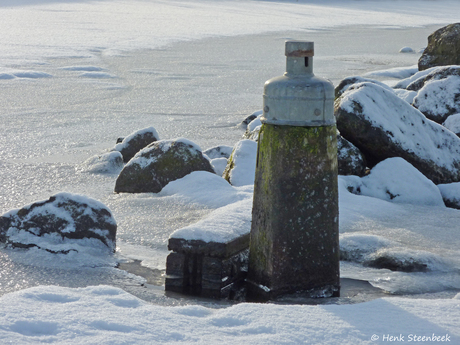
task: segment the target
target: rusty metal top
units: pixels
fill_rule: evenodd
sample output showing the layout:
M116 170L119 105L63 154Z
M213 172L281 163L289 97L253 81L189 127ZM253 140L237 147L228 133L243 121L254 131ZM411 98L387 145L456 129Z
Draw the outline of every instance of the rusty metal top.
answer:
M285 42L285 55L288 57L310 57L314 56L314 42L301 41L295 40L290 40Z

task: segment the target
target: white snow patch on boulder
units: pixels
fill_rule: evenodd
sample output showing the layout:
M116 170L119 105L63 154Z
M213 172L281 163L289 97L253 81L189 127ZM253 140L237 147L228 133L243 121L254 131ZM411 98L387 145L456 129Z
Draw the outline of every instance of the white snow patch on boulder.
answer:
M398 88L405 89L412 83L417 80L425 77L430 73L436 69L437 69L437 67L433 67L419 72L417 72L411 76L406 78L407 79L402 80L394 86L394 88ZM418 66L417 69L418 71Z
M397 203L403 203L420 205L445 206L441 194L435 184L426 177L408 162L401 158L396 157L386 159L378 164L373 168L368 176L361 178L360 194L377 198Z
M412 104L414 99L417 94L417 92L415 91L411 91L403 89L394 89L395 94L401 99L405 101L410 104Z
M460 112L460 104L456 101L458 93L460 94L460 76L450 76L446 78L438 80L431 80L425 83L425 84L419 91L413 102L416 107L424 114L428 114L434 119L441 119L453 109Z
M452 207L460 209L460 182L456 182L456 183L445 184L441 184L437 185L439 189L444 200L448 207Z
M459 114L455 114L451 115L447 118L443 124L444 128L445 127L456 134L460 134L460 112Z
M223 176L234 186L254 185L257 152L257 142L247 139L245 139L238 142L234 147L233 152Z

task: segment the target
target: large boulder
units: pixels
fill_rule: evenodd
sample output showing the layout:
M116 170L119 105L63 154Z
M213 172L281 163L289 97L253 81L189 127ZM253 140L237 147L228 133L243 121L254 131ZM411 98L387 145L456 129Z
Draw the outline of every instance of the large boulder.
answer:
M181 178L194 171L202 170L215 173L208 159L204 157L199 147L192 142L183 138L173 140L163 140L152 143L138 153L128 162L120 173L116 181L115 192L140 193L152 192L157 193L171 181Z
M127 163L135 154L148 145L154 142L159 140L159 136L157 132L154 127L149 127L134 132L122 139L121 143L117 143L113 150L118 151L122 154L124 163Z
M344 138L338 133L337 136L337 146L338 150L337 154L338 166L338 175L353 175L362 176L365 174L366 166L366 162L364 157L360 150L354 145L350 142Z
M369 167L373 166L384 159L392 157L402 157L435 183L447 183L460 181L460 139L453 133L442 126L428 119L419 111L398 97L391 91L372 83L360 83L351 87L338 98L335 103L335 114L337 118L337 125L341 135L359 148L366 158Z
M456 65L460 65L460 23L454 23L456 24L451 24L440 29L431 34L428 38L428 46L424 51L418 62L419 70L424 70L431 67L437 66Z
M67 253L72 250L78 251L77 247L92 245L108 247L111 252L115 250L117 224L110 210L100 202L82 195L66 193L58 193L47 200L33 203L20 209L10 211L0 217L0 241L11 247L27 248L36 247L55 253Z

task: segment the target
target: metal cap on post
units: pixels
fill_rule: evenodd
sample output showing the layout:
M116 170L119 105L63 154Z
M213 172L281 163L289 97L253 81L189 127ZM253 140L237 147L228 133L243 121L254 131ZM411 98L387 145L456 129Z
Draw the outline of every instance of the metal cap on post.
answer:
M308 297L323 297L338 296L340 290L339 267L338 219L337 150L335 118L333 112L334 88L331 82L313 75L313 61L314 49L313 42L287 41L285 46L286 62L286 73L282 76L271 79L264 85L262 127L260 131L256 166L247 287L248 300L269 300L285 294L302 293Z
M313 42L293 41L287 41L285 46L286 64L286 73L282 76L271 79L265 82L263 100L264 100L262 122L270 124L296 126L326 126L335 124L335 118L333 112L334 90L333 84L322 78L315 77L313 73L313 66L314 46Z

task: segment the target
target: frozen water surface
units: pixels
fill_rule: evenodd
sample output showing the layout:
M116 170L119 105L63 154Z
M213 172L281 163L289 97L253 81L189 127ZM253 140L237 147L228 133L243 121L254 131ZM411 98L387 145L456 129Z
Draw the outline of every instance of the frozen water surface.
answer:
M347 2L346 8L333 1L329 5L312 7L304 3L248 2L240 8L232 2L141 2L145 8L118 0L109 12L104 1L87 3L54 1L38 6L32 1L10 2L0 4L4 48L0 54L0 194L0 214L63 191L86 195L101 201L111 209L118 223L117 252L112 258L56 256L35 251L24 252L0 249L0 294L38 285L59 285L73 287L101 284L116 285L142 298L162 304L189 303L165 297L161 287L156 288L141 278L113 268L117 262L128 263L137 260L150 269L164 270L167 252L167 240L172 232L198 221L214 210L212 204L195 202L174 195L136 194L113 194L117 174L94 174L81 171L83 162L114 147L116 139L152 125L163 139L186 138L198 144L203 150L218 145L233 145L241 139L242 130L237 126L246 116L261 108L263 84L266 80L285 73L284 41L288 38L315 41L314 73L337 84L343 77L415 65L420 54L399 54L401 47L409 46L417 50L425 46L428 34L456 17L450 1L443 1L429 12L430 18L410 2L399 2L394 13L386 11L385 2ZM366 202L351 194L342 205L341 231L379 235L395 241L394 250L419 250L439 256L440 263L432 273L406 273L366 268L354 263L342 263L342 276L366 280L389 292L405 294L436 292L433 296L460 289L460 258L457 232L459 211L410 205L398 206L381 201ZM280 16L269 28L266 24L277 12ZM18 18L23 18L27 25L20 27ZM171 25L172 9L177 17ZM57 30L60 23L68 26Z

